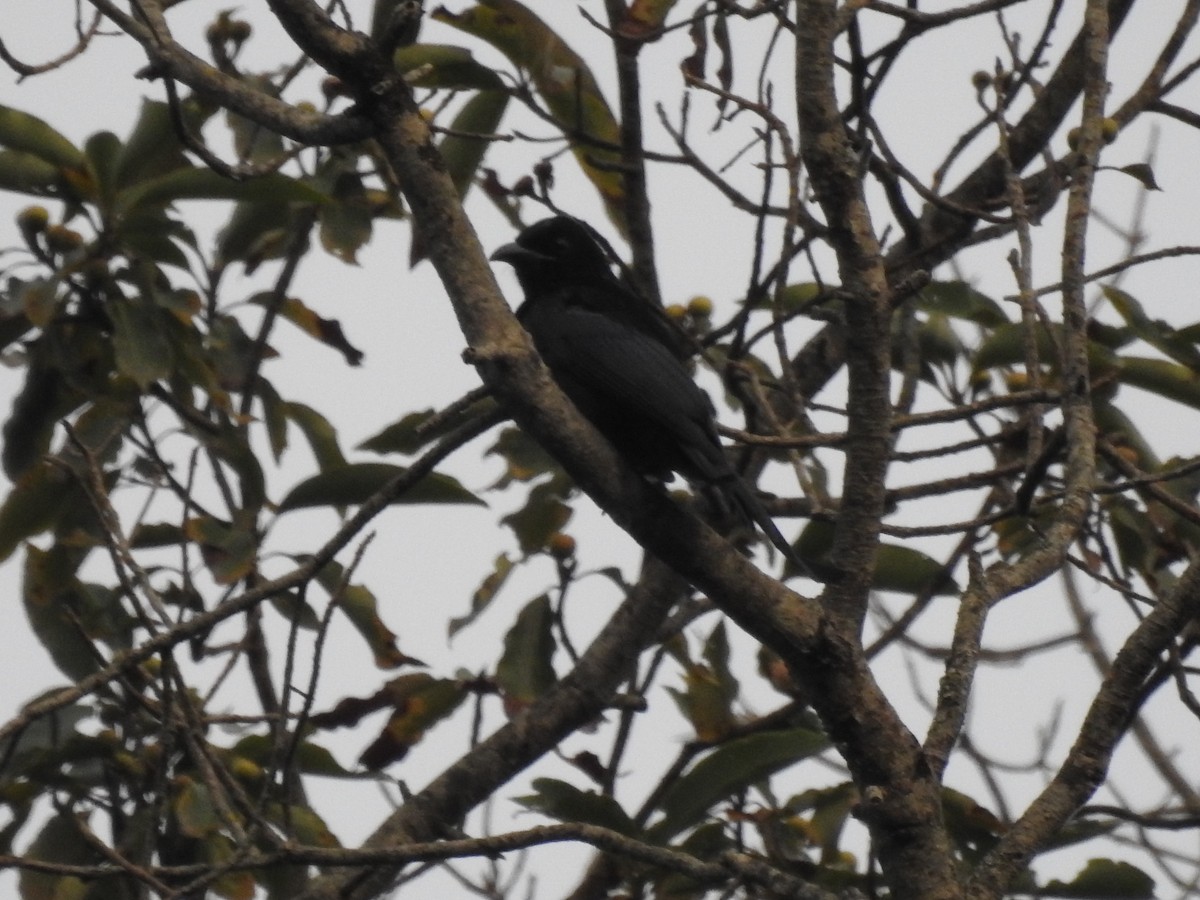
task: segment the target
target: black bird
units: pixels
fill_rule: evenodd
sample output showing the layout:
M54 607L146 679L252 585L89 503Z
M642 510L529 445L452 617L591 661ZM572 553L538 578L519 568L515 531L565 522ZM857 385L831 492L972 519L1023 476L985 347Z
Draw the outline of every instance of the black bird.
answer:
M675 471L692 482L719 492L718 497L758 525L773 543L802 573L808 571L746 483L735 473L721 445L710 399L693 381L682 361L683 339L653 306L624 287L614 275L593 230L580 220L560 215L528 226L514 241L495 250L490 259L512 264L526 299L516 313L562 391L639 473L667 482Z

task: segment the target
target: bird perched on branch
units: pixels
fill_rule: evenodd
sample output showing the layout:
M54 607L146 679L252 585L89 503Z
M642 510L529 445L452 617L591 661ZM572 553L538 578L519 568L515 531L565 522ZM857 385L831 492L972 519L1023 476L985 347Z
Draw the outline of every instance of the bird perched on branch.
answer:
M719 440L713 408L706 393L696 385L682 362L684 340L653 306L624 287L612 272L608 258L594 231L582 221L561 215L535 223L522 231L515 241L498 248L490 259L512 264L526 299L516 313L562 391L635 470L662 482L679 473L752 521L799 570L808 572L749 486L734 471Z

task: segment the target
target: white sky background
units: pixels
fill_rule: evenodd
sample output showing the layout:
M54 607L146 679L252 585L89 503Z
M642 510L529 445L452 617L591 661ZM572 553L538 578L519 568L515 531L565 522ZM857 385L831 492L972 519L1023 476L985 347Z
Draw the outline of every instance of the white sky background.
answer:
M454 400L479 381L458 356L465 343L429 264L408 271L408 226L382 222L354 268L316 251L304 262L295 294L323 315L338 319L366 359L357 369L282 323L271 339L284 353L264 370L285 397L311 404L334 421L346 450L409 411ZM510 533L496 522L519 498L487 495L491 508L394 508L372 523L377 534L356 579L375 590L384 620L400 635L401 650L430 662L434 675L453 675L453 666L493 667L502 637L520 605L555 583L549 563L526 567L482 620L457 637L447 653L446 621L463 612L495 553L517 551ZM875 108L895 151L911 170L926 177L961 130L978 117L971 72L991 68L1001 47L994 19L929 35L903 56ZM660 276L667 303L704 293L716 300L719 320L745 292L753 223L690 173L658 166L650 174ZM0 74L0 103L38 114L79 144L97 129L128 133L144 95L161 99L161 87L131 78L146 60L131 40L105 39L64 69L17 84L11 73ZM1038 730L1062 703L1061 731L1049 757L1056 764L1072 737L1096 682L1090 663L1079 656L1068 671L1062 655L1040 655L1013 669L982 668L976 687L977 738L1007 736L989 747L1006 762L1021 763L1037 754ZM1153 120L1163 127L1154 171L1164 191L1147 197L1148 249L1199 242L1200 181L1196 169L1200 136L1172 122L1143 115L1101 160L1119 166L1143 160ZM0 567L0 624L9 635L0 664L0 720L44 687L63 682L29 631L20 602L18 555ZM1122 283L1154 316L1184 325L1200 320L1200 262L1187 257L1137 269ZM1123 29L1111 55L1112 107L1124 100L1142 77L1183 3L1168 1L1141 5ZM70 42L71 3L6 0L0 36L26 62L51 58ZM1053 581L1002 604L989 620L988 646L999 649L1070 630ZM344 621L336 617L315 708L327 708L344 695L371 693L392 674L378 671ZM311 782L313 803L346 845L359 843L385 815L374 784ZM613 105L616 95L611 61L578 9L603 17L600 0L576 3L531 2L588 61ZM581 569L620 562L632 578L637 557L634 544L583 499L568 530L579 538ZM461 749L470 717L465 709L389 772L417 790ZM681 83L677 63L691 51L685 31L643 50L646 93L671 105ZM1148 399L1139 420L1160 456L1195 455L1195 421ZM1015 239L959 256L960 273L994 298L1016 290L1005 257ZM332 512L285 515L271 535L272 546L291 552L311 551L336 525ZM556 162L556 203L613 235L591 188L581 181L570 158ZM247 70L291 59L283 38L255 3L238 10L258 28L241 62ZM579 646L619 601L614 590L593 579L574 588L569 615L593 614L573 632ZM913 729L921 735L928 715L912 701L901 656L892 650L875 667ZM1131 178L1106 171L1097 180L1098 209L1123 225L1141 190ZM444 468L481 491L500 474L496 460L478 461L492 435L458 453ZM1035 236L1035 282L1056 282L1062 201ZM563 893L551 885L574 882L569 861L587 858L560 845L534 855L545 897ZM194 0L169 14L173 27L196 50L204 24L229 4ZM295 431L283 470L268 474L273 498L313 471L308 453ZM511 229L476 191L467 206L487 248L511 240ZM1190 719L1158 734L1196 780L1197 724ZM736 145L730 132L705 137L710 120L697 102L691 134L709 161L722 162ZM496 145L488 160L507 184L526 172L532 156L528 145ZM914 632L924 641L945 645L955 607L941 599ZM348 766L371 738L375 720L356 731L319 737ZM1089 244L1089 271L1122 258L1124 246L1096 223ZM479 42L429 22L421 40L470 45L478 58L504 65ZM12 217L30 200L0 193L0 248L18 244ZM1009 25L1032 41L1047 3L1009 12ZM972 504L955 495L920 507L942 519L968 517ZM842 775L806 764L796 771L797 788L842 781ZM662 712L653 730L683 742L690 728L673 710ZM948 782L986 801L974 773L957 761ZM737 76L749 85L762 51L736 46ZM1125 607L1097 610L1114 628L1109 650L1129 622ZM1074 35L1078 16L1068 13L1054 40L1054 60ZM445 896L445 885L427 879L403 891L405 897ZM1017 812L1040 786L1040 779L1028 778L1009 795ZM1187 84L1169 99L1186 108L1200 109L1200 88ZM995 142L990 133L950 176L951 185ZM1119 786L1145 808L1162 798L1142 795L1132 775ZM754 645L738 635L739 672L749 673ZM671 150L648 106L650 146ZM0 369L0 397L10 397L19 384L12 371ZM792 118L787 75L777 81L777 103ZM617 795L633 808L643 795L633 778ZM536 771L581 782L565 764L549 763ZM772 708L778 697L764 688L753 695L759 712ZM369 23L369 2L349 0L361 29ZM1075 857L1045 869L1067 878L1081 865ZM500 790L502 799L528 792L525 775ZM504 266L498 274L510 299L518 299L515 282ZM817 326L804 324L788 336L794 348ZM936 691L936 669L920 675L928 697ZM318 99L310 81L290 99ZM242 293L235 277L226 278L225 298ZM574 738L564 752L602 747ZM755 172L743 168L744 187L755 194ZM709 616L692 633L705 637L716 622ZM937 440L932 432L915 435L908 447ZM896 468L895 481L929 477ZM1200 51L1195 39L1179 57L1188 61ZM837 280L828 258L822 258L824 280ZM823 428L839 428L836 418L816 416ZM193 227L197 203L180 209ZM667 763L658 749L650 779ZM780 521L786 535L797 534L799 523ZM630 768L648 758L636 751L628 757ZM818 399L837 403L836 385ZM888 608L903 610L905 598L890 598ZM254 283L275 277L271 263ZM1073 697L1062 694L1067 683L1080 685ZM231 693L221 698L232 709L239 699ZM1120 758L1138 755L1127 741ZM797 264L792 281L809 280ZM526 118L522 128L546 134ZM929 10L961 5L931 2ZM840 457L824 457L836 472ZM1065 128L1054 149L1065 149ZM535 824L527 815L514 828ZM934 277L955 277L947 267Z

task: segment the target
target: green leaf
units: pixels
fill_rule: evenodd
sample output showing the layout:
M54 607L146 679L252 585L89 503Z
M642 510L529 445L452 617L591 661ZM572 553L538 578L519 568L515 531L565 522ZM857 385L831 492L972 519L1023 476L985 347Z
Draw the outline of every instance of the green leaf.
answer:
M1156 181L1151 166L1145 163L1136 163L1116 168L1117 170L1135 179L1147 190L1160 191L1162 190Z
M1153 575L1159 555L1160 538L1156 529L1143 511L1124 498L1117 497L1106 500L1105 507L1119 559L1126 573L1136 572L1148 579Z
M1133 449L1137 456L1137 466L1145 472L1158 472L1162 465L1160 459L1142 435L1140 430L1124 411L1109 402L1093 400L1093 413L1098 431L1115 445L1129 447Z
M904 545L880 542L872 586L876 590L887 590L914 595L928 593L934 596L954 596L962 590L940 562L913 548ZM836 571L828 559L833 548L834 524L812 519L804 529L795 544L795 550L820 578L836 578Z
M136 382L143 391L152 384L170 375L174 361L174 347L170 338L164 313L153 301L152 297L139 291L133 298L113 297L107 306L114 327L113 340L116 364L119 371Z
M220 832L214 832L205 836L202 841L203 858L216 870L229 866L211 884L211 892L224 900L253 900L256 892L256 882L252 873L238 870L231 865L240 853L232 841L227 835Z
M257 362L274 354L269 347L260 347L245 331L239 321L231 315L220 314L210 323L206 343L211 367L216 373L221 387L227 391L243 391L247 389L247 376Z
M103 210L111 209L111 202L116 190L116 179L117 165L122 149L121 140L114 134L107 131L101 131L90 136L85 145L85 156L88 169L97 191L99 204Z
M623 236L628 234L624 216L624 185L619 170L620 129L588 66L544 21L516 0L483 0L460 13L452 13L443 6L433 12L433 18L487 41L525 71L572 146L576 159L605 202L609 216ZM577 134L589 140L577 140Z
M494 397L484 396L467 405L456 405L451 414L443 415L441 411L431 408L408 414L358 445L360 449L382 454L391 453L413 454L444 436L494 413L498 405Z
M142 549L177 546L181 545L186 539L182 527L176 522L157 522L153 523L143 522L137 525L129 535L129 545L135 549Z
M374 207L368 197L360 176L355 171L342 171L335 179L330 202L323 205L319 211L319 234L322 247L328 252L348 264L357 264L357 251L371 239Z
M118 221L113 236L124 252L134 255L145 261L151 261L189 271L189 260L180 245L195 246L194 235L183 225L170 217L160 208L142 206L125 213Z
M840 839L844 825L859 800L858 790L850 781L832 787L807 790L787 801L786 808L796 812L812 810L807 830L811 839L822 848L822 862L831 862L837 859L840 847Z
M341 844L321 817L313 810L307 806L293 805L285 813L284 806L278 803L269 803L266 808L267 819L279 825L289 823L296 838L304 845L331 848L339 848Z
M727 852L736 852L745 848L734 840L732 832L723 822L709 822L693 830L674 849L704 860L715 860ZM662 900L706 900L713 896L713 885L700 882L680 873L656 869L653 896Z
M972 363L973 373L997 366L1023 365L1025 361L1026 330L1022 322L999 326L991 332L975 353ZM1087 354L1093 378L1117 372L1122 362L1108 345L1098 340L1088 340ZM1058 348L1051 335L1061 338L1062 324L1055 323L1049 331L1039 326L1036 333L1039 360L1042 365L1056 371L1059 361Z
M69 414L83 402L83 398L62 375L50 360L44 360L46 346L41 339L29 349L30 361L26 371L25 382L13 403L11 413L3 428L3 464L5 473L14 480L36 463L48 452L58 422Z
M288 421L283 400L270 381L262 377L261 372L255 389L260 402L263 421L266 427L269 445L275 462L279 462L288 445Z
M239 160L256 164L270 165L280 162L286 153L282 136L257 121L227 109L225 116L227 124L233 138L234 148ZM268 75L243 76L242 82L269 95L275 95L279 92Z
M1114 308L1126 322L1132 333L1174 360L1194 370L1200 370L1200 352L1193 341L1181 336L1180 332L1167 322L1150 318L1140 303L1128 293L1110 285L1103 285L1101 290Z
M391 453L414 454L432 439L427 435L419 433L420 427L438 413L436 409L430 408L408 414L358 445L358 449L381 454Z
M280 173L275 173L236 181L207 168L190 167L174 170L139 184L121 193L122 209L129 210L144 206L163 206L182 200L231 200L282 208L285 215L287 203L325 203L328 198L318 190L303 182Z
M1126 862L1108 859L1091 859L1080 873L1068 884L1056 879L1048 883L1042 891L1045 895L1067 898L1079 898L1089 900L1108 897L1112 900L1155 900L1155 880L1140 869Z
M444 136L439 145L443 161L460 198L465 198L491 142L487 136L496 132L509 100L509 92L502 90L485 90L479 92L464 105L450 125L451 133ZM425 245L419 230L414 232L410 253L410 265L414 265L426 257Z
M916 332L919 357L924 366L952 368L965 354L964 345L952 327L947 316L939 313L932 313L922 322L917 323ZM897 352L895 365L902 365L903 356Z
M393 61L398 71L406 75L410 84L416 87L461 90L495 91L504 87L503 81L495 71L475 60L470 50L452 45L419 43L400 48L394 52Z
M200 839L216 832L222 825L208 788L187 776L179 777L180 785L171 802L171 807L181 832L189 837Z
M558 472L560 468L555 460L524 430L514 427L507 427L501 431L496 442L484 454L488 456L497 455L504 461L506 468L504 475L493 485L493 489L502 489L509 486L513 481L529 481L547 472Z
M736 739L723 745L701 760L667 790L659 803L664 815L647 833L654 842L664 843L682 831L699 822L713 806L753 783L766 778L780 770L819 753L829 746L828 738L818 732L800 728L783 731L765 732Z
M1120 826L1119 822L1115 820L1077 818L1070 821L1049 838L1044 845L1040 848L1040 852L1046 852L1077 845L1084 842L1093 840L1097 837L1110 834Z
M987 336L976 352L972 364L973 371L977 372L999 366L1024 364L1026 332L1023 324L1015 323L998 327ZM1042 328L1038 328L1036 333L1039 360L1044 364L1051 365L1057 360L1057 350L1048 333Z
M318 506L349 506L363 503L395 478L405 472L405 468L384 463L355 463L329 469L296 485L279 505L279 512ZM392 504L414 504L433 503L487 505L450 475L434 472L425 476L392 500Z
M273 607L290 623L294 623L296 627L312 631L320 630L321 620L311 606L296 592L289 591L275 595L269 599Z
M251 529L230 526L210 517L197 517L188 520L184 527L184 534L198 545L205 563L217 583L225 585L233 584L250 574L257 563L258 541Z
M534 794L514 798L517 803L561 822L589 824L607 828L629 836L636 836L640 830L614 798L594 791L584 791L566 782L556 779L546 777L533 779Z
M818 297L823 293L820 285L809 282L788 285L782 289L780 300L781 310L784 314L799 313L805 309ZM754 305L759 308L770 309L772 304L772 298L764 295L759 295L758 302Z
M79 735L76 726L94 715L94 710L82 704L75 704L38 717L13 737L0 744L0 753L7 761L9 777L24 771L26 764L48 754L60 751L73 739ZM57 688L48 693L57 692Z
M1143 389L1194 408L1200 408L1200 375L1188 367L1174 362L1158 359L1125 356L1120 359L1120 383Z
M58 167L32 154L19 151L3 150L0 154L0 189L40 197L52 197L62 194L63 182Z
M88 865L97 862L96 853L88 844L71 814L59 812L48 820L26 852L30 858L46 862L69 865ZM82 897L87 884L72 876L63 876L22 869L18 877L19 893L22 900L67 900L74 897Z
M520 509L503 517L501 523L512 529L518 540L522 553L527 555L543 550L552 534L560 531L573 514L573 510L561 499L569 488L566 478L562 476L536 485L530 490L526 504Z
M920 291L915 300L915 305L921 310L967 320L984 327L993 328L1010 323L999 303L976 290L964 281L948 281L943 282L932 282Z
M6 106L0 106L0 146L28 153L58 167L81 169L84 165L84 154L65 137L41 119Z
M940 562L910 547L882 542L879 549L872 585L875 589L894 591L912 595L929 593L935 596L956 596L962 590Z
M293 759L301 773L333 777L352 778L356 775L339 764L329 750L311 741L305 740L298 743ZM274 756L274 740L272 736L264 734L243 736L229 751L233 754L252 761L265 768L272 764Z
M69 502L87 502L79 488L75 478L61 467L48 461L44 461L28 469L21 474L0 507L0 562L7 560L22 542L53 527L61 512Z
M31 545L26 550L23 586L24 607L33 631L57 667L75 682L97 670L103 661L97 648L84 632L78 593L79 583L74 574L74 568L63 552L45 551Z
M729 645L724 623L719 622L704 645L703 656L708 665L688 661L685 647L676 656L684 667L686 689L682 691L670 690L673 699L695 730L697 740L716 743L726 737L734 724L733 703L738 695L739 685L729 666Z
M506 711L511 715L533 702L555 683L556 677L552 662L556 647L553 632L553 610L548 596L544 594L530 602L523 608L514 624L505 635L503 653L496 670L496 680L504 695Z
M284 411L288 419L300 428L311 448L320 470L325 471L346 465L346 461L338 443L336 430L324 416L308 405L298 402L290 401L285 404Z
M143 98L139 117L126 140L117 166L116 183L121 187L156 178L175 170L192 166L183 151L167 103ZM205 117L198 112L196 103L183 103L185 122L195 130Z
M293 218L291 206L287 203L264 201L238 203L225 227L217 235L218 248L217 263L223 266L238 260L244 262L248 271L253 271L262 261L282 257L289 243Z
M224 422L216 434L207 433L200 436L207 448L231 469L237 477L241 496L241 508L237 513L237 529L252 537L255 515L266 504L265 479L261 462L255 451L250 447L246 430L237 427L231 422Z
M97 462L104 464L115 462L126 433L141 416L136 401L128 392L97 398L85 408L76 419L74 425L75 437L92 455ZM83 462L73 441L59 453L59 457L78 469L83 469Z
M487 137L495 133L506 109L509 97L507 92L499 90L480 91L462 107L450 126L453 133L446 135L438 145L448 172L461 198L466 196L481 162L491 142ZM469 135L481 135L477 139Z

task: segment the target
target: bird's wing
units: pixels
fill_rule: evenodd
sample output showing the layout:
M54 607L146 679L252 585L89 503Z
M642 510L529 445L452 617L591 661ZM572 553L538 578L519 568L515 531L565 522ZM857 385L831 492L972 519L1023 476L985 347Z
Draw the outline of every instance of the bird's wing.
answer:
M705 431L713 411L707 395L695 384L682 364L664 345L643 333L598 313L579 308L559 307L536 312L523 318L548 366L561 378L576 382L585 389L602 395L628 409L630 414L650 418L682 436L698 427Z

